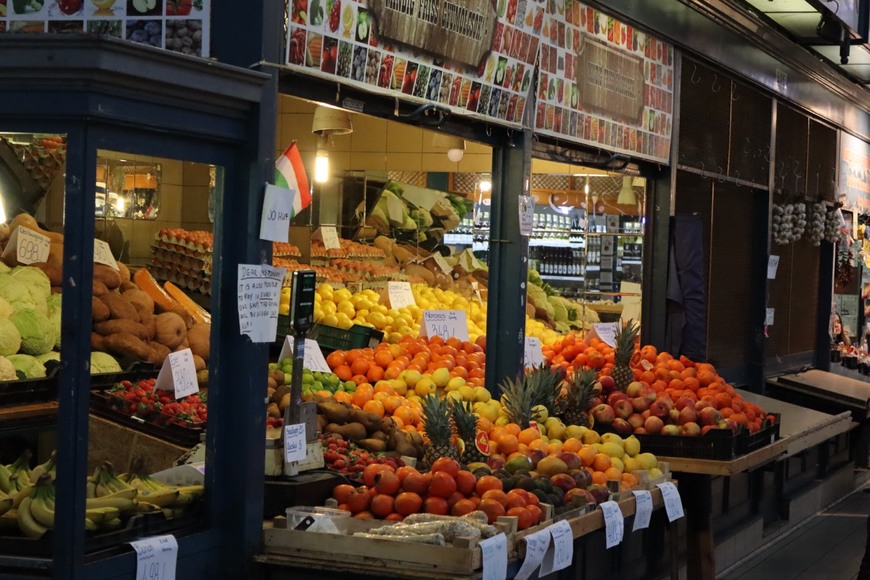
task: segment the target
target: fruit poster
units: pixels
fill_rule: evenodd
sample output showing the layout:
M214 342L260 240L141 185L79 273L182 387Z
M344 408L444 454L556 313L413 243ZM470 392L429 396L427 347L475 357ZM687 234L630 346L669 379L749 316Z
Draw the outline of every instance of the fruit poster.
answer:
M535 105L535 132L629 155L668 163L673 117L674 50L672 46L575 0L548 0L541 33L540 67ZM624 100L623 114L605 110L609 93L611 105Z
M840 146L839 197L845 196L845 206L850 209L855 209L861 212L870 211L870 146L862 140L844 132L841 132Z
M306 73L392 96L402 96L422 102L437 103L459 114L476 116L514 126L521 125L532 80L546 8L545 0L497 0L497 19L491 50L476 69L450 63L404 45L397 45L379 39L376 22L365 0L290 0L289 30L287 64Z
M194 56L209 57L209 29L211 0L0 0L0 32L71 33L82 33L106 35Z

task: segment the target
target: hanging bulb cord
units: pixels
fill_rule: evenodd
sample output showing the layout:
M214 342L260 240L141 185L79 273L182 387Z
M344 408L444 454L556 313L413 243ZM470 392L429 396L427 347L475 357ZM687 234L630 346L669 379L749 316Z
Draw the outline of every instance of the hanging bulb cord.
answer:
M396 111L396 117L400 119L432 127L441 127L450 115L450 111L444 107L440 107L434 104L427 104L419 107L410 113L406 114L400 114Z

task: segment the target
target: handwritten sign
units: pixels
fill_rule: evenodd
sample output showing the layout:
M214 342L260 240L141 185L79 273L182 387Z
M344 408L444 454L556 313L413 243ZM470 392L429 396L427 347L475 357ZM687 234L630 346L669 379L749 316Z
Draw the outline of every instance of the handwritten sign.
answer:
M312 339L305 339L303 346L303 368L318 372L331 372L331 371L323 355L318 343ZM294 338L289 335L285 337L285 341L281 351L278 360L282 360L294 358Z
M393 309L398 309L410 306L417 306L412 292L410 283L406 282L396 282L390 281L388 284L388 294L390 305Z
M340 240L335 227L331 226L322 226L319 228L321 237L324 246L327 250L332 249L341 249Z
M666 511L670 522L684 517L683 504L679 492L673 482L664 482L657 485L662 493Z
M129 542L137 554L137 563L136 580L174 580L176 576L176 569L178 549L177 541L173 535L163 535Z
M535 204L534 197L530 196L520 196L519 203L519 219L521 235L527 237L532 235L534 224L534 214Z
M618 504L614 501L607 501L600 504L600 507L604 515L606 542L606 548L609 549L620 544L622 542L624 534L624 521L623 516Z
M551 534L548 528L528 535L524 539L526 546L525 557L522 566L515 576L513 580L526 580L541 564L550 545Z
M647 528L649 525L653 509L653 505L651 493L647 490L631 490L636 500L636 511L632 531L633 532Z
M239 264L238 269L238 295L239 321L241 334L249 336L252 342L272 342L276 339L277 331L279 296L286 269L273 267L265 265L255 265Z
M199 392L199 387L196 377L196 371L191 350L189 348L181 351L170 353L165 360L156 380L155 388L165 390L174 390L176 400Z
M493 537L479 542L482 554L482 580L504 580L507 575L507 564L508 560L507 547L507 540L504 532Z
M542 365L544 362L541 343L539 338L535 337L526 337L524 347L524 367L536 367Z
M766 311L764 324L767 326L771 326L774 325L775 312L775 308L767 308Z
M46 236L33 231L27 228L18 226L13 232L3 253L4 258L11 255L14 251L18 262L22 264L30 264L47 262L50 249L50 239Z
M618 323L597 323L592 325L593 327L594 336L597 336L602 342L614 348L616 344L616 336L619 332L620 328Z
M573 533L570 525L566 520L562 520L546 528L552 538L552 542L546 552L542 562L539 577L544 577L556 571L569 567L573 559Z
M423 312L423 324L421 328L421 332L423 337L431 338L435 336L441 336L445 341L450 338L455 337L463 341L469 341L466 315L465 311L459 310L429 310Z
M287 425L284 429L284 454L285 462L289 463L303 461L306 457L307 453L306 432L306 426L303 422L299 424Z
M432 256L437 266L446 274L451 274L452 270L451 266L447 263L443 256L438 252L433 252Z
M293 190L283 188L270 184L266 184L260 231L260 239L278 242L288 242L290 221L293 214L293 200L294 194Z
M776 278L778 267L780 261L780 257L772 255L769 257L767 269L767 279L772 280Z
M109 244L103 240L95 239L94 242L94 262L106 265L116 270L120 269L111 251Z

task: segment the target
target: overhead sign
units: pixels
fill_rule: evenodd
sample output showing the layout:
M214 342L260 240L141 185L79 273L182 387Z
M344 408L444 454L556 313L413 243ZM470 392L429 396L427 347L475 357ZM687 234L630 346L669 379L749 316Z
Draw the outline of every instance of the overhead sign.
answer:
M576 81L579 87L580 102L584 109L613 117L638 126L642 122L644 81L643 76L643 60L638 56L611 46L589 34L581 34L581 41L576 60Z

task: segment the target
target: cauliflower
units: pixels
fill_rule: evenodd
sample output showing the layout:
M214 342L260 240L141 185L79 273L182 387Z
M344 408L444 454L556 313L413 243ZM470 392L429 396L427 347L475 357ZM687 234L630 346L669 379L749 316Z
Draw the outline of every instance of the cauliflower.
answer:
M55 341L54 348L60 348L61 342L61 294L52 294L48 297L47 304L49 321L51 322L55 333Z
M5 357L0 357L0 381L11 381L18 380L18 376L15 368L12 363Z
M21 336L19 331L15 324L7 318L0 318L0 356L7 356L18 353L21 345Z
M14 367L16 371L21 372L26 379L38 378L42 378L46 377L46 371L44 365L38 361L35 357L24 354L17 354L7 357Z
M91 374L112 373L118 373L123 371L119 363L109 354L102 352L95 351L91 353Z
M32 266L18 266L11 270L9 274L11 278L24 284L30 288L32 293L36 293L42 296L43 300L47 300L51 294L51 286L50 281L46 274L40 269Z
M22 336L20 351L25 354L38 355L49 352L54 346L57 340L54 327L47 316L34 310L22 310L14 313L10 318Z

